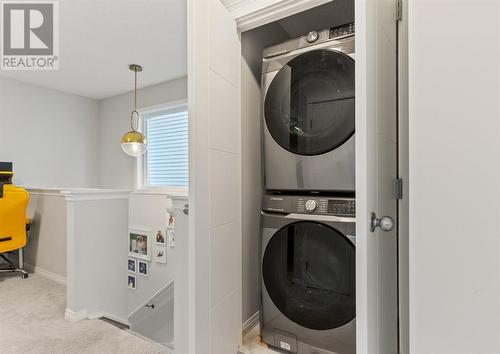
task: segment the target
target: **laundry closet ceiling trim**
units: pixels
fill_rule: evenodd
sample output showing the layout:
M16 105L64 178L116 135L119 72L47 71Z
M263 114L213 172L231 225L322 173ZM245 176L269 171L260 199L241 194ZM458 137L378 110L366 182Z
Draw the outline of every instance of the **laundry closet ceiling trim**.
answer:
M253 1L243 0L221 0L234 17L237 23L238 29L242 32L261 26L315 7L331 2L331 0L257 0Z

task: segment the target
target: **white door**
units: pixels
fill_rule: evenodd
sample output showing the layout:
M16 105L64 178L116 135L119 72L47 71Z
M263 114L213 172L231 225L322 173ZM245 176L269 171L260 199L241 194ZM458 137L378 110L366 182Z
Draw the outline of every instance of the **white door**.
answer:
M397 225L390 231L382 231L379 226L372 232L370 228L370 215L373 211L378 218L388 216L397 221L397 201L394 197L394 180L397 176L397 68L396 5L394 0L356 0L356 135L356 182L357 216L357 352L388 354L398 352L397 239Z
M189 237L190 297L188 310L190 326L189 346L174 343L175 348L187 348L187 352L176 351L179 354L235 354L241 341L242 315L241 288L242 248L241 211L240 75L241 71L241 46L235 20L219 0L188 0L188 74L189 148Z

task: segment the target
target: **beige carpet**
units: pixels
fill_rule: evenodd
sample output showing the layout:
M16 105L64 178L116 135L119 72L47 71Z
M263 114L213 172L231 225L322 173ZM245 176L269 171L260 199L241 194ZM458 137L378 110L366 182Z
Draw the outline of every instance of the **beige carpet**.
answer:
M19 354L24 353L49 354L57 354L90 353L94 354L121 353L170 353L166 348L145 340L127 331L100 320L86 320L74 323L64 320L65 302L65 287L31 273L29 279L23 279L19 277L7 278L0 277L0 354Z

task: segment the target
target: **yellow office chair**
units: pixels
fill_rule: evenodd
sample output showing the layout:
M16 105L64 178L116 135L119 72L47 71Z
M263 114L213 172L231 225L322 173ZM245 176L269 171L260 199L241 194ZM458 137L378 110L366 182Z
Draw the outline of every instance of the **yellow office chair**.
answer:
M29 197L28 192L22 188L17 187L12 184L12 179L13 175L12 168L12 163L0 162L0 257L5 261L5 265L0 266L0 274L10 273L11 274L20 274L24 278L28 278L28 273L23 270L23 254L22 250L27 243L27 234L30 224L30 220L26 218L26 213ZM11 260L5 256L5 253L16 251L17 249L19 253L19 268L15 266Z

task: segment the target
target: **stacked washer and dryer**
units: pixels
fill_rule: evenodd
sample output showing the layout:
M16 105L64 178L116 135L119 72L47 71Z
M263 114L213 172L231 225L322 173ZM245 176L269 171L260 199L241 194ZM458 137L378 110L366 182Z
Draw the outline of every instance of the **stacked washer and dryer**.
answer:
M355 353L355 120L355 98L354 23L312 32L307 35L264 49L262 70L263 164L265 193L262 205L261 234L261 304L260 311L261 339L271 347L286 352L305 354Z

